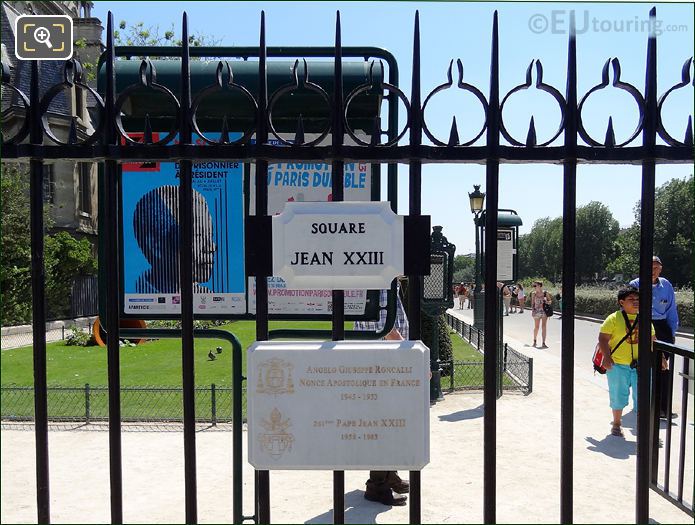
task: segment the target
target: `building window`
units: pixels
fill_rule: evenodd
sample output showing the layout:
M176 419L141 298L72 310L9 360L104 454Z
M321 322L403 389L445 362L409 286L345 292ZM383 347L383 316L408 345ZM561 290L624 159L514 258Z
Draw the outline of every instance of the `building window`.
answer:
M78 163L79 177L79 184L78 188L79 198L79 210L86 215L91 215L92 211L91 189L91 185L92 163Z
M43 179L44 203L51 204L55 204L55 179L54 166L45 164L43 166Z

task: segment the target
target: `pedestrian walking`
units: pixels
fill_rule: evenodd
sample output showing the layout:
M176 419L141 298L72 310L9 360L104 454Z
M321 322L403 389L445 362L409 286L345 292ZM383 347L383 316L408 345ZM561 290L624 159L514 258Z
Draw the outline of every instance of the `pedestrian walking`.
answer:
M537 346L537 338L539 327L541 328L542 344L539 348L549 348L546 344L547 328L547 321L548 317L545 310L545 305L552 305L552 299L547 291L543 290L543 281L535 281L533 284L533 291L531 295L531 303L532 317L534 322L533 337L533 347Z
M510 310L511 306L512 294L508 286L506 285L502 285L502 296L504 308L504 315L508 317Z
M555 298L558 302L559 313L558 318L562 318L562 309L563 305L562 296L562 286L560 286L559 291L555 294Z
M679 326L679 319L673 286L666 278L660 277L663 267L661 260L658 256L653 256L652 269L652 322L656 335L656 339L669 343L675 343L675 333ZM667 368L659 372L660 394L660 418L666 418L670 412L669 399L673 383L673 372ZM640 285L639 278L630 281L630 285L638 289ZM666 359L666 354L662 353L661 358Z
M634 411L637 411L638 404L637 367L639 335L639 290L632 286L620 289L617 296L620 309L607 317L601 326L598 338L598 344L604 358L603 364L607 371L606 375L609 389L609 404L612 411L611 435L618 437L624 437L621 427L623 410L628 404L631 392ZM654 327L652 326L651 333L654 341Z
M508 288L510 288L511 294L511 306L510 313L515 313L517 312L518 302L518 293L517 289L515 285L512 285Z
M517 283L516 287L519 309L519 313L523 314L524 312L525 302L526 298L524 289L521 283Z

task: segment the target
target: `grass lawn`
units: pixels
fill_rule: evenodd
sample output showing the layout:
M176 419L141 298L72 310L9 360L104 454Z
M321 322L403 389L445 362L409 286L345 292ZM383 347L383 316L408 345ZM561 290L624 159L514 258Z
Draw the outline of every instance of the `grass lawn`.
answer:
M180 341L175 339L161 339L147 342L133 347L121 347L120 355L122 420L182 419L182 395L180 387L182 382L181 347ZM49 417L83 418L87 409L85 390L85 384L90 384L89 407L90 418L108 418L107 364L106 349L98 346L83 347L69 346L60 341L47 344L47 382L49 387L61 387L49 392ZM232 412L232 347L228 342L214 339L195 339L196 417L202 420L210 420L212 408L211 384L215 384L216 417L220 420L229 420ZM2 387L25 387L21 390L2 390L2 417L31 417L33 413L33 371L32 351L30 346L1 352L0 372ZM244 372L246 365L246 350L255 340L255 323L251 321L236 321L221 327L234 333L239 339L243 348L242 365ZM457 335L452 332L453 354L456 361L482 362L482 355ZM482 385L482 366L456 367L455 386ZM302 328L330 330L331 323L323 321L301 323ZM270 322L270 329L296 328L298 323L290 321ZM207 358L211 349L216 357L213 362ZM451 380L443 377L443 387L447 387ZM222 354L216 352L216 346L222 346ZM346 329L352 328L352 323L346 323ZM245 413L245 391L242 405Z
M457 361L476 362L483 362L483 356L480 352L467 342L455 332L451 330L450 335L452 346L453 359Z
M181 343L176 339L159 339L131 347L120 347L121 385L126 386L180 386L182 382ZM92 386L107 385L107 357L106 348L97 346L82 347L65 345L62 341L47 344L47 385L52 386L63 386L82 387L87 383ZM231 386L232 376L232 348L230 342L214 339L196 339L194 343L196 384L208 386L213 383L222 387ZM33 369L32 346L2 351L0 373L2 386L33 386ZM242 346L242 367L245 371L246 350L255 340L255 323L251 321L235 321L218 328L230 331L236 335ZM301 322L301 328L330 330L332 324L328 321ZM275 321L270 323L269 329L298 328L298 323L291 321ZM211 349L217 358L212 362L207 357ZM216 346L222 346L222 354L216 354ZM346 329L352 329L352 323L346 323Z

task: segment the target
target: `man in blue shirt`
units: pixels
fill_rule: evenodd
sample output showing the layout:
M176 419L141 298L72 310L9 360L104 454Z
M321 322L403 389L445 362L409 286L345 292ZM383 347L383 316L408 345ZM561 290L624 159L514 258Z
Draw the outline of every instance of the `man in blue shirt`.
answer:
M652 264L652 322L658 340L674 344L676 331L679 326L679 321L674 290L672 285L667 279L660 277L663 267L660 257L654 256ZM672 387L672 370L661 370L660 413L661 418L668 417L667 395ZM629 283L639 289L639 277Z

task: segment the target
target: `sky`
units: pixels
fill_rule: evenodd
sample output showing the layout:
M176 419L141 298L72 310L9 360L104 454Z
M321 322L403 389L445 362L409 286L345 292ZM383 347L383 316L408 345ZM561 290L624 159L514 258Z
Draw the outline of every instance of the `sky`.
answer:
M340 11L343 46L374 46L388 49L398 60L400 87L410 97L414 15L420 13L423 100L432 89L445 82L450 60L463 60L464 81L477 87L488 97L491 33L494 9L499 10L500 58L500 89L502 96L524 81L531 60L541 60L544 81L565 94L569 13L574 10L577 22L578 88L580 98L601 81L601 72L606 59L619 58L622 81L631 83L644 93L649 8L656 5L658 95L680 82L683 65L694 53L694 12L692 3L661 3L419 2L269 2L116 2L96 0L93 12L106 25L106 14L111 9L115 19L159 28L161 34L174 24L178 34L184 9L188 14L190 31L214 36L222 46L258 46L261 9L265 11L268 46L333 46L336 11ZM456 254L475 252L475 234L468 196L476 183L485 191L485 166L469 164L427 164L423 166L422 213L431 215L433 225L442 225L444 235L457 246ZM499 208L516 210L523 221L519 234L528 233L537 218L562 216L562 167L553 165L530 164L500 166ZM641 167L624 165L579 165L577 172L577 206L599 201L607 205L622 228L632 224L641 189ZM589 97L584 106L583 121L589 135L602 142L611 115L618 143L627 140L638 124L638 111L633 98L627 92L611 87ZM551 139L560 123L560 112L552 96L534 88L511 95L502 115L510 135L523 142L533 115L539 142ZM432 98L424 117L435 135L446 142L453 115L457 121L462 142L473 138L482 126L483 113L475 98L456 89ZM693 115L693 86L674 91L664 104L663 117L667 132L682 141L689 115ZM656 187L674 178L684 178L693 173L693 164L656 166ZM399 214L408 213L408 167L399 165ZM642 144L639 135L631 145ZM402 125L405 111L399 111Z

